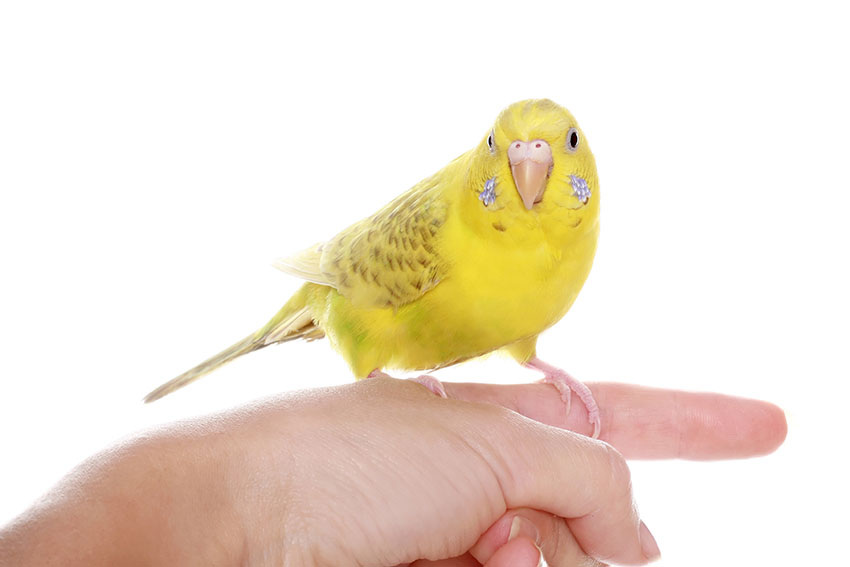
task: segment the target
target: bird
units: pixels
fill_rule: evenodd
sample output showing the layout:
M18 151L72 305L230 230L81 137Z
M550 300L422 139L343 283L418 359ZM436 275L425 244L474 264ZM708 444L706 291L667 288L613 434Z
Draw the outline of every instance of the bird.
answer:
M557 387L569 413L572 392L584 403L596 438L601 426L599 408L589 388L566 372L541 360L536 353L537 336L560 320L572 306L591 269L599 234L599 184L595 160L583 131L569 110L547 98L518 101L504 109L476 145L390 202L374 214L349 226L331 239L274 262L275 267L305 282L264 326L227 349L150 392L143 400L150 403L184 386L237 357L280 342L326 338L349 364L356 379L385 376L384 369L430 372L496 351L505 352L525 367L542 372L543 381ZM414 379L441 396L446 396L442 383L428 373Z

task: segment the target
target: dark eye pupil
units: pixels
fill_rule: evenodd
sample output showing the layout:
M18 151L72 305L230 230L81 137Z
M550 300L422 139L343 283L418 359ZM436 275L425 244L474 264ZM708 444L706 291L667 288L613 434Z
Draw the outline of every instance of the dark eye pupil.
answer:
M576 148L578 144L578 136L577 132L573 131L570 136L570 145L572 149Z
M491 133L488 137L487 141L488 145L492 150L493 147L493 137Z

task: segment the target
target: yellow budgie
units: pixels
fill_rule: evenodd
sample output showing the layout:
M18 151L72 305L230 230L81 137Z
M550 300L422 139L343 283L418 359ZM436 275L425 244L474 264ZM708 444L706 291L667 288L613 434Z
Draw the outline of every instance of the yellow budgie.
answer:
M503 349L520 363L544 373L544 380L555 385L568 404L572 388L585 404L596 437L600 426L599 412L589 388L565 372L543 362L536 355L537 335L561 319L575 300L590 270L598 239L599 189L594 157L578 124L567 110L548 99L520 101L504 110L479 144L372 215L342 231L333 238L274 264L281 270L307 281L264 327L228 349L154 390L144 400L154 401L239 356L272 344L300 338L311 340L326 336L349 364L357 379L381 375L384 368L432 370ZM445 395L440 382L424 375L417 380L439 395Z

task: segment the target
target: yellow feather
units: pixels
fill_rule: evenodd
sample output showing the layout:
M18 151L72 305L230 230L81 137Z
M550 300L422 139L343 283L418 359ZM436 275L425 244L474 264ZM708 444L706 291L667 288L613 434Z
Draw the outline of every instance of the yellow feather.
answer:
M594 158L576 121L568 111L547 99L517 102L504 110L476 147L416 185L370 217L352 225L328 241L292 257L275 262L275 266L308 282L267 325L249 339L265 345L297 338L316 338L324 333L349 364L358 379L381 368L434 369L503 349L522 363L534 355L537 335L558 321L574 302L591 268L598 235L599 187ZM528 210L519 196L506 151L514 140L543 140L551 147L552 163L542 199ZM570 132L575 132L581 142L575 149L568 145ZM491 195L484 193L489 179L494 188ZM578 192L583 181L590 198ZM244 343L237 355L249 352Z
M297 254L286 258L279 258L272 263L274 267L289 274L314 283L333 286L333 282L326 275L322 274L318 264L322 253L323 244L318 244Z

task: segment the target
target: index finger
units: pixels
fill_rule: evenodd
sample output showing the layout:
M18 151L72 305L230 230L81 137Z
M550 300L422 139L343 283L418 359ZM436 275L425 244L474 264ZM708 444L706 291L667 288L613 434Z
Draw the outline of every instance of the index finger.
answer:
M767 454L779 447L785 439L787 428L784 411L769 402L719 394L677 391L614 383L590 383L590 388L600 407L602 425L600 438L614 446L627 458L638 459L678 458L700 460L741 458ZM500 405L539 422L589 435L591 430L583 404L573 402L569 416L556 389L547 384L492 385L488 384L443 382L447 395L452 398Z

